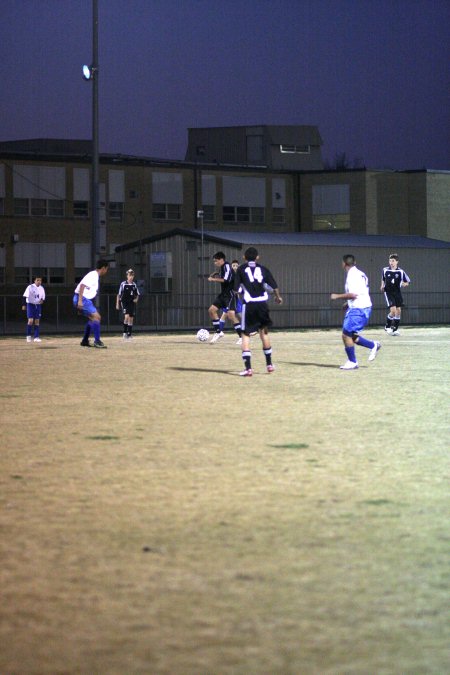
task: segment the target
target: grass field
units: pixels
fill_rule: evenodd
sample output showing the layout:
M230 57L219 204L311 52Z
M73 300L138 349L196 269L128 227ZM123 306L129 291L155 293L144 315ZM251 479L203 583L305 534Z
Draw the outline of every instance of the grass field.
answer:
M216 345L199 344L192 335L138 335L132 343L106 336L107 350L81 349L78 337L44 338L40 345L26 344L24 337L0 340L2 450L0 455L1 542L0 675L228 675L269 674L310 675L443 675L449 672L448 575L449 527L448 469L450 328L414 328L392 338L379 329L366 330L365 335L383 341L377 360L367 364L368 351L358 348L359 371L343 372L338 367L345 359L339 331L273 332L275 374L266 374L259 340L253 339L254 378L239 378L242 360L231 333Z

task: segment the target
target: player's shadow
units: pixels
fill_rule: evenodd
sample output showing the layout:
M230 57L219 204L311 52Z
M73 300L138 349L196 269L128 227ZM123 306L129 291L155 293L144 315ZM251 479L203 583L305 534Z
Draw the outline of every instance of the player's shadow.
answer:
M319 363L313 362L291 362L283 361L279 363L285 363L290 365L299 366L313 366L319 368L336 369L336 365Z
M167 369L183 372L197 372L212 373L216 373L224 375L238 375L238 373L231 371L227 371L216 369L210 368L206 368L184 367L172 366Z

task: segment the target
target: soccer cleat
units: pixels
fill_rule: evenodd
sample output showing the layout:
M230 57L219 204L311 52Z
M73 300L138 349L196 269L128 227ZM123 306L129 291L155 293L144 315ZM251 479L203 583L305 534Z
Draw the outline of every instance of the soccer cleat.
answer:
M33 341L38 343L42 341L39 337L35 337Z
M32 342L32 338L31 336L27 336L26 339L27 343L31 343Z
M96 348L100 348L105 349L108 347L100 340L96 341L94 341L94 345L92 345Z
M270 373L274 372L275 368L274 365L270 364L272 365L267 365L266 369L268 373Z
M400 333L399 329L392 329L392 333L390 334L395 335L399 335Z
M128 337L127 333L123 333L123 338L125 341Z
M210 341L210 344L216 343L218 341L222 338L224 337L224 332L222 331L215 333Z
M253 373L252 369L247 369L240 372L239 375L245 377L250 377L254 374Z
M375 341L374 342L374 346L370 351L369 358L368 356L368 361L372 361L376 358L377 354L377 352L381 349L381 345L379 342Z
M235 344L238 345L242 345L242 337L239 337L236 342Z
M384 329L386 333L391 334L393 333L393 329L390 327L385 327Z
M358 369L358 363L356 362L352 362L348 360L344 365L340 366L340 369L345 370L351 370Z
M80 341L80 346L85 347L91 347L91 345L88 339L83 338L81 342Z

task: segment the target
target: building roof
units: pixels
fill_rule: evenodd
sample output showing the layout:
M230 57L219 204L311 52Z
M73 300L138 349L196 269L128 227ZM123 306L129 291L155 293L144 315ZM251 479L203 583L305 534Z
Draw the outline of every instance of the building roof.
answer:
M343 233L269 233L241 231L237 232L228 232L203 230L203 236L207 241L239 247L254 245L308 246L365 247L369 248L378 247L393 249L416 248L425 249L450 249L450 242L441 241L418 236L399 235L395 236L385 235L355 235ZM178 235L201 240L202 236L201 230L192 230L181 228L176 228L167 232L124 244L116 247L115 252L128 250L140 245L162 240Z

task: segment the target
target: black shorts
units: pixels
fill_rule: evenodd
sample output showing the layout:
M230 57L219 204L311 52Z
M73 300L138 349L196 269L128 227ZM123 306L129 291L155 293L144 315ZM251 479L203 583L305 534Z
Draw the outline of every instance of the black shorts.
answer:
M135 307L135 303L133 302L131 303L126 305L122 304L122 311L124 315L127 315L131 317L134 317Z
M400 290L392 290L388 292L385 290L385 296L386 302L388 307L403 307L403 299Z
M270 316L267 302L263 301L264 302L258 302L244 303L242 308L241 323L243 333L246 335L256 332L263 328L267 328L273 325Z
M224 291L216 297L212 304L219 309L227 310L231 302L232 296L232 291Z

